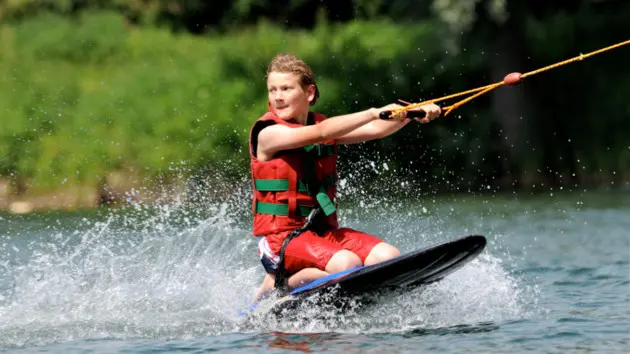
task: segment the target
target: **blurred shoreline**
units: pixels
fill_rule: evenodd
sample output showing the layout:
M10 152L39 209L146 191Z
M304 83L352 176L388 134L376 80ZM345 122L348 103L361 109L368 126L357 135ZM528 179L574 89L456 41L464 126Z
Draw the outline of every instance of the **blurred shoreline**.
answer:
M119 174L112 174L107 183L96 185L81 185L65 186L50 190L28 191L19 195L14 193L9 179L0 177L0 212L16 215L52 211L75 211L93 209L104 207L119 207L133 203L153 205L194 202L202 194L212 194L211 198L201 197L205 200L211 199L228 200L231 194L242 194L237 185L243 182L208 182L213 179L191 182L191 178L182 178L171 180L162 184L141 184L135 179ZM569 186L565 185L551 186L540 182L527 188L514 189L496 186L486 189L473 190L462 187L449 190L434 190L425 186L407 186L402 190L388 190L386 186L379 183L367 183L366 189L372 190L371 194L378 195L379 191L389 198L419 198L427 194L432 196L445 195L481 195L485 194L502 195L534 195L544 193L563 193L582 192L602 190L623 192L630 191L630 179L621 181L601 181L597 183ZM383 178L384 182L389 185L389 178ZM417 194L417 190L422 190L424 194Z
M8 179L0 177L0 212L6 212L12 214L26 214L36 212L59 211L72 211L97 208L105 206L115 207L133 202L145 204L157 204L168 203L179 199L186 189L182 180L172 181L155 188L140 184L137 179L118 173L108 174L106 181L99 184L80 184L49 189L31 191L27 189L22 193L15 193L15 189Z

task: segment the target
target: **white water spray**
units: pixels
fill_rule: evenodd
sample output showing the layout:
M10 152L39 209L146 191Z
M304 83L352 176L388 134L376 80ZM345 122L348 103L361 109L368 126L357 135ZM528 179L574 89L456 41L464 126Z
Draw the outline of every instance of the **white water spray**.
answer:
M196 338L243 331L336 332L392 332L420 328L433 328L488 321L499 321L522 316L522 286L505 271L491 248L477 260L421 293L411 292L385 301L368 309L358 307L341 315L330 310L306 306L299 318L245 327L236 313L249 304L263 274L257 257L248 217L250 202L246 197L220 202L208 200L195 209L183 202L153 207L132 204L129 208L100 214L95 221L88 217L68 225L64 219L9 235L0 246L0 268L4 273L0 279L0 347L16 348L85 339L103 339L158 338L162 340ZM447 221L438 218L434 210L435 201L418 201L419 205L386 197L365 196L351 182L341 194L360 203L340 211L341 224L381 235L404 252L445 240L449 235L434 232ZM245 184L234 195L247 196L249 186ZM21 222L10 218L6 222Z

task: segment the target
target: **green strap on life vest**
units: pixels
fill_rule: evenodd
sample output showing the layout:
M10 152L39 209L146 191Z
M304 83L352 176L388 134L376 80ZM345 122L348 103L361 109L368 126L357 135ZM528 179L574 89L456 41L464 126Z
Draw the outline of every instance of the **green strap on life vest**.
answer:
M317 193L316 198L324 213L327 216L335 212L336 208L334 204L330 198L325 191L323 187L322 186L319 193Z
M288 204L276 204L272 203L256 202L255 209L257 213L277 215L288 215ZM288 180L255 180L255 188L260 191L288 191ZM327 195L325 187L323 185L315 196L325 215L329 215L335 212L336 208L329 196ZM307 216L312 208L313 207L299 206L297 208L305 208L304 210L299 212L300 216ZM300 182L300 192L307 192L308 190L304 183ZM334 176L329 176L325 181L333 180L334 183ZM324 183L329 186L333 184Z
M255 207L257 213L266 214L277 215L288 216L288 204L280 204L261 202L257 201ZM298 215L305 217L308 216L310 212L314 207L304 206L297 206Z
M305 152L310 152L311 150L316 149L317 151L317 156L320 157L331 156L335 154L335 150L334 145L320 144L312 144L304 147Z
M326 192L328 188L334 185L335 179L335 175L330 175L316 185L320 185L318 190L315 194L315 197L321 207L324 214L328 216L336 211L336 207ZM288 191L289 187L289 181L285 179L258 179L254 180L255 190L274 192ZM255 210L257 213L277 215L288 215L288 205L284 204L279 204L256 202ZM334 155L335 149L333 145L319 144L313 144L304 147L304 150L310 155L311 159L315 156L321 157ZM298 181L297 191L313 195L309 188L308 182ZM312 176L308 175L307 180L311 180L314 175L314 161L307 162L313 165L306 169ZM302 216L307 216L312 207L299 206L299 208L308 208L297 212Z
M254 181L255 189L259 191L274 191L272 192L288 191L289 181L285 179L256 179ZM330 175L323 180L322 184L326 189L332 186L334 183L335 175ZM308 192L308 189L306 183L302 181L298 181L298 192Z

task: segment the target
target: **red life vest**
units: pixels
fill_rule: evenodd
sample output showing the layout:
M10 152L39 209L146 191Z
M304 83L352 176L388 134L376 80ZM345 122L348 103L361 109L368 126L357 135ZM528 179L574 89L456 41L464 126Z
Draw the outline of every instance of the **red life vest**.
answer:
M258 134L263 128L275 124L280 124L290 127L299 127L303 125L279 119L273 112L269 112L256 121L252 128L249 141L250 159L254 192L252 209L254 213L253 234L257 236L262 236L291 230L303 226L305 218L314 207L321 206L326 216L319 219L318 227L331 228L337 228L338 224L334 201L336 190L336 178L337 144L333 141L328 141L296 149L281 151L268 161L259 161L256 156ZM314 116L314 123L317 124L327 118L319 113L308 113Z

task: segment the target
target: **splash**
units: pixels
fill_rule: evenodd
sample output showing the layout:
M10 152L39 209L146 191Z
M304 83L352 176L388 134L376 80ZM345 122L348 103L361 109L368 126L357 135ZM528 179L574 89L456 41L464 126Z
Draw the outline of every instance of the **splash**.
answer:
M228 200L218 203L209 203L205 198L205 207L196 209L183 202L153 206L131 203L126 208L104 212L75 220L70 216L59 216L55 223L45 217L29 229L8 236L0 247L0 268L4 272L0 282L0 347L22 347L68 341L85 338L182 338L212 335L234 329L234 307L250 300L258 268L251 256L254 242L248 230L240 227L233 216L233 210L239 205ZM23 219L15 218L7 221L25 226Z
M163 340L196 338L244 331L329 332L389 332L503 320L524 315L520 302L523 286L509 274L496 256L487 254L423 292L411 292L387 299L375 306L366 307L358 302L342 313L305 304L299 316L290 320L266 321L245 326L237 313L249 304L263 274L255 253L255 240L251 235L249 181L242 181L226 189L220 181L190 183L191 193L164 203L148 206L129 198L127 207L85 215L52 215L27 224L23 219L8 217L2 222L15 223L5 238L0 246L0 347L17 348L88 339L111 339L158 338ZM340 186L349 208L341 207L340 218L343 224L385 236L404 251L426 246L430 243L445 240L446 232L433 232L448 223L437 211L440 203L433 199L411 202L388 196L364 195L354 182Z

